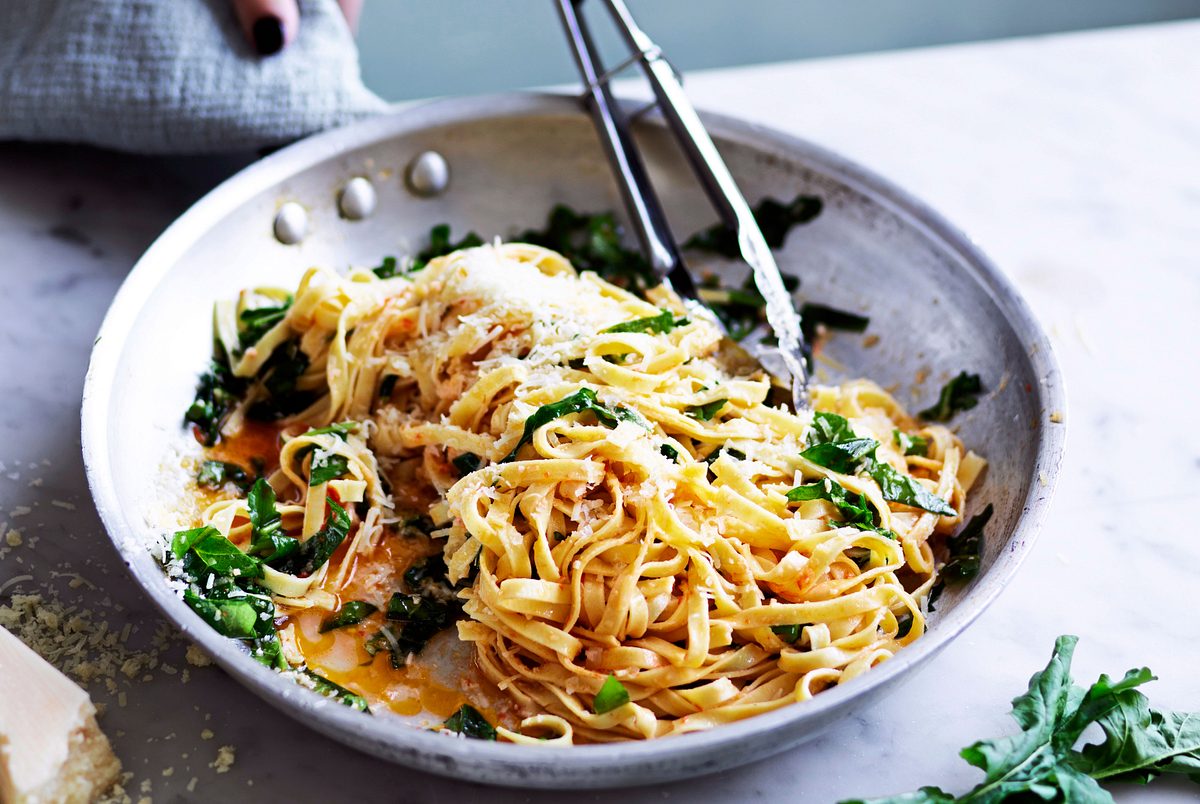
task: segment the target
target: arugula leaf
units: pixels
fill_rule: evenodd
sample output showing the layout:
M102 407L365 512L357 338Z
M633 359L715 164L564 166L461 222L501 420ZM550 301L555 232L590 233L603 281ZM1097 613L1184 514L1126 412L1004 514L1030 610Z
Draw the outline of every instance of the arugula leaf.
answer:
M782 625L771 626L771 631L781 638L781 640L788 643L795 643L802 637L802 630L806 624L788 624Z
M212 572L251 579L263 576L259 558L244 553L217 530L210 525L174 533L172 541L172 553L181 558L190 551Z
M719 277L711 274L700 281L699 294L700 298L713 312L722 323L733 341L742 341L756 326L765 321L765 301L754 285L752 276L746 278L741 288L724 288ZM783 278L786 289L791 293L798 285L798 280L794 277L784 274Z
M212 446L219 440L221 427L245 391L245 381L233 375L227 357L223 355L212 360L208 371L202 374L198 382L194 400L185 413L184 424L193 424L196 436L204 446Z
M991 804L1009 799L1081 802L1112 802L1111 796L1097 783L1102 780L1146 782L1162 773L1182 773L1200 782L1200 713L1155 712L1137 687L1155 678L1147 668L1130 670L1117 682L1102 674L1086 691L1071 679L1070 668L1077 637L1060 636L1048 666L1031 678L1027 692L1013 700L1012 714L1022 732L1007 737L977 742L961 751L962 758L985 772L985 780L960 798L936 788L921 788L919 792L873 800L872 804L898 804L908 802ZM1086 728L1096 723L1105 734L1104 742L1075 748Z
M830 479L826 478L815 482L799 486L790 490L786 495L788 500L794 502L821 499L831 501L845 519L845 524L859 526L865 529L875 530L876 515L863 496L849 491Z
M663 443L665 444L660 445L660 454L673 461L677 460L679 456L679 451L669 444Z
M282 520L276 506L276 497L274 491L265 478L259 478L251 489L247 497L247 506L252 529L251 542L248 552L261 558L268 563L273 565L296 552L299 548L300 543L298 539L288 536L282 527Z
M948 541L950 555L947 562L938 575L948 582L963 582L976 576L979 572L984 542L984 528L993 514L993 505L989 503L980 513L973 516L961 532Z
M817 444L802 451L800 455L807 460L830 469L841 474L850 474L854 472L865 457L873 453L880 443L870 438L856 438L849 440Z
M396 374L388 374L383 377L380 384L379 393L380 400L385 400L390 399L394 390L396 384L399 378Z
M921 411L917 414L924 419L945 422L950 420L955 412L973 409L978 403L978 396L984 391L980 376L976 374L968 374L965 370L949 381L941 390L938 401L931 407Z
M355 421L345 421L331 424L327 426L306 431L303 435L309 436L325 434L337 435L341 440L346 441L348 434L356 432L359 428L359 422Z
M484 242L480 236L474 232L470 232L457 242L451 241L451 228L449 224L439 224L432 227L429 234L429 244L416 255L408 273L412 273L422 270L431 260L458 250L481 246Z
M197 485L203 488L212 489L220 489L228 482L244 493L248 490L253 481L249 473L243 468L237 464L215 460L204 460L197 474Z
M708 403L690 406L685 409L685 414L700 421L710 421L723 408L728 401L727 399L717 399Z
M462 477L480 469L483 462L481 457L469 452L464 452L454 458L451 462Z
M857 438L847 419L837 414L824 411L815 411L813 415L812 426L806 437L806 443L809 447L817 445L853 440Z
M257 343L264 335L285 318L288 310L293 302L290 296L283 304L243 310L239 318L239 328L238 343L239 349L243 351Z
M210 526L202 526L194 528L178 531L173 534L171 548L176 558L183 559L192 546L202 539L211 535L220 536L219 530Z
M309 361L296 340L289 340L276 348L258 373L265 396L250 406L248 414L252 419L272 421L302 411L315 400L314 392L296 390L297 383L308 369Z
M637 333L641 332L663 334L667 334L675 328L685 326L690 322L686 317L676 319L670 310L662 309L659 315L641 318L626 322L620 323L602 330L601 333Z
M306 668L302 673L311 681L313 690L322 695L334 699L350 708L370 714L370 710L365 698L338 684Z
M349 472L349 459L339 453L321 453L315 455L310 464L310 473L309 486L313 487L345 475Z
M396 257L392 256L385 256L380 265L372 269L372 273L379 279L389 279L395 277L398 273L398 261Z
M898 429L893 429L893 439L896 445L903 451L904 455L908 456L912 455L923 456L927 454L929 442L927 438L917 435L912 435L905 433Z
M870 318L827 305L807 302L801 306L800 311L802 326L805 330L806 340L812 340L816 334L819 326L834 329L855 332L862 332L866 330L870 323Z
M463 735L468 738L486 740L497 740L497 731L481 713L469 705L464 704L443 723L443 728Z
M1117 694L1121 704L1097 720L1106 737L1103 743L1084 745L1080 756L1072 762L1076 768L1094 778L1145 784L1164 773L1184 774L1200 784L1200 713L1174 712L1161 712L1150 709L1148 699L1137 690L1126 690Z
M282 652L282 647L278 635L273 626L273 616L274 610L272 605L271 611L272 615L268 621L272 624L271 633L260 636L253 640L250 647L250 655L257 661L267 667L280 670L289 670L290 666ZM260 624L262 623L260 611Z
M499 463L504 463L514 460L522 447L531 442L534 434L539 428L558 418L575 413L590 411L606 426L616 426L621 420L630 421L645 427L645 420L635 411L621 406L612 411L598 402L595 391L585 387L557 402L540 406L537 410L526 419L521 437L511 451Z
M732 458L738 460L746 460L746 454L739 450L724 445L713 450L704 457L704 462L710 465L716 461L722 453L727 454Z
M556 205L550 213L545 227L540 230L528 230L516 236L513 241L535 244L555 250L568 259L578 270L595 272L606 280L640 295L661 283L639 251L623 247L621 240L621 231L612 213L592 214L579 214L564 205Z
M782 247L790 230L796 225L810 222L819 215L823 207L823 202L819 197L799 194L786 203L770 198L763 199L752 210L769 248L776 249ZM712 252L733 259L741 258L741 253L736 233L723 224L717 224L694 235L685 242L684 247Z
M307 577L321 568L329 559L349 533L350 519L345 510L331 497L327 497L326 502L330 509L330 513L323 527L315 533L307 540L300 543L297 550L286 558L278 568L282 572L301 577Z
M958 513L946 501L929 491L913 477L901 473L884 461L877 461L873 456L868 458L864 468L867 473L879 486L885 500L897 502L906 505L917 507L941 515L954 516Z
M819 411L814 414L812 427L805 442L810 446L800 454L806 459L842 474L849 474L859 471L864 472L878 484L885 500L901 503L944 515L956 516L956 511L945 501L930 492L914 478L901 473L885 462L877 459L875 453L878 444L876 440L858 438L845 418L836 414Z
M443 599L449 599L454 597L453 590L446 577L447 569L443 553L438 552L412 564L403 574L403 581L406 589L414 594L429 595Z
M236 599L223 599L211 600L187 589L184 593L184 601L218 632L227 637L238 639L252 639L259 635L259 612L246 598Z
M365 601L352 600L345 603L334 613L322 621L318 632L323 633L357 624L379 610L376 606Z
M610 673L594 697L593 710L596 714L604 714L612 711L630 702L630 696L628 690Z

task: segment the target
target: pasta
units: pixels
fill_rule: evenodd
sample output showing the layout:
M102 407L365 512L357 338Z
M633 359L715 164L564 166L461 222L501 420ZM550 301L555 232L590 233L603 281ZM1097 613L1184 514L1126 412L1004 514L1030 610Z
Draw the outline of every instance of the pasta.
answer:
M953 532L983 462L942 425L920 425L885 391L865 379L813 390L815 414L774 405L772 380L722 337L721 330L660 287L642 298L572 266L557 252L514 242L456 251L413 273L383 280L361 269L342 277L318 268L307 271L293 297L279 290L249 291L216 318L239 398L220 431L231 444L264 406L279 416L279 445L264 467L278 524L267 543L262 484L248 494L220 494L200 522L256 560L280 621L281 669L314 665L295 631L305 613L329 617L355 596L368 616L355 626L364 638L375 622L400 622L399 631L382 628L373 645L393 655L432 628L414 580L396 596L397 577L419 557L439 554L446 565L440 602L462 607L452 633L472 647L476 670L498 703L476 702L494 713L499 739L545 745L650 738L706 729L807 699L886 660L925 632L925 600L938 577L931 537ZM354 666L374 661L371 640L355 647L335 689L358 697ZM391 544L411 540L414 527L424 541L406 553ZM260 324L246 345L245 321Z

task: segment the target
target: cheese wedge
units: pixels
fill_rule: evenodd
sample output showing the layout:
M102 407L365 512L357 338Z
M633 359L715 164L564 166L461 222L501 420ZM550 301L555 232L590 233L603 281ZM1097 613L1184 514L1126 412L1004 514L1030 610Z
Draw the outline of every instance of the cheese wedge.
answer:
M109 789L119 776L121 766L95 719L96 711L88 694L5 629L0 628L0 804L88 804Z

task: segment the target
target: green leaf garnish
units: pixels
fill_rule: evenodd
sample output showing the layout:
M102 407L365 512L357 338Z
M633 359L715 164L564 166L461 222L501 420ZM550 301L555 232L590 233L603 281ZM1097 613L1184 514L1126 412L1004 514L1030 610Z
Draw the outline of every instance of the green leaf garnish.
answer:
M686 415L701 421L709 421L723 408L728 401L727 399L717 399L707 403L699 405L688 406L684 411Z
M313 487L345 475L349 472L349 459L340 454L320 452L313 456L310 466L310 473L309 486Z
M172 539L172 551L176 557L183 558L190 550L211 572L252 579L262 576L261 562L258 558L244 553L211 525L187 530L176 532Z
M637 333L644 332L648 333L667 334L675 328L685 326L689 323L687 318L676 318L671 311L664 309L658 315L641 318L611 326L601 331L601 333Z
M978 396L984 391L980 376L976 374L968 374L965 370L949 381L941 390L938 401L931 407L921 411L918 415L927 420L946 422L950 420L956 412L972 409L978 404Z
M323 527L315 533L307 540L300 543L297 550L286 558L278 568L282 572L301 577L307 577L321 568L329 559L348 534L350 523L348 513L331 497L327 497L326 502L331 510Z
M201 375L196 390L194 400L185 413L185 423L193 424L200 441L206 446L212 446L220 438L220 429L245 391L246 384L244 380L233 376L227 357L223 353L218 357L214 357L207 372Z
M282 520L276 506L276 497L273 489L264 478L259 478L254 484L247 497L247 507L252 528L251 543L248 552L261 558L269 564L273 564L284 559L297 551L300 544L299 540L287 535L282 528Z
M593 710L596 714L606 714L630 702L630 696L628 690L610 673L594 697Z
M359 429L360 423L356 421L345 421L331 424L327 426L306 431L301 435L309 436L325 434L332 434L338 436L343 441L347 440L348 434L356 432Z
M465 452L453 458L451 462L462 477L480 469L483 463L482 458L479 456L469 452Z
M901 473L885 462L878 461L871 457L864 466L865 471L879 485L884 499L915 507L941 515L956 516L957 512L943 499L929 491L913 477Z
M227 637L238 639L253 639L258 635L259 623L259 612L246 598L236 599L221 599L211 600L189 590L184 593L184 601L218 632Z
M912 506L942 515L955 516L956 512L946 501L931 493L915 479L896 470L891 465L876 458L878 442L873 439L859 438L851 428L847 419L836 414L819 411L814 413L813 422L806 441L809 445L800 455L806 459L841 474L864 473L877 483L885 500Z
M788 500L794 502L822 499L833 503L845 520L844 524L860 526L866 529L875 530L876 513L871 509L862 495L849 491L831 479L826 478L815 482L799 486L790 490L786 495Z
M856 438L850 440L819 444L806 448L800 456L812 462L830 469L841 474L852 474L866 456L872 454L879 444L876 440L869 438Z
M614 428L622 420L646 426L644 418L635 411L624 407L610 409L599 403L595 391L585 387L557 402L541 406L525 420L522 436L510 452L499 463L505 463L515 459L521 448L532 441L534 433L541 427L563 416L586 411L592 412L601 423Z
M639 294L661 283L639 251L624 246L621 241L621 230L612 213L592 214L579 214L563 204L553 208L543 229L525 231L515 237L513 242L524 242L549 248L562 254L577 270L594 272L606 280Z
M904 455L926 456L928 450L929 442L927 438L917 435L912 435L905 433L898 429L893 429L893 438L896 445L900 448Z
M357 624L379 610L376 606L368 602L353 600L345 603L334 613L322 621L318 632L323 633Z
M778 636L783 641L789 643L796 643L800 638L805 624L787 624L781 625L771 626L771 631Z
M222 488L226 483L230 483L244 493L250 488L253 479L247 471L237 464L215 460L204 460L197 474L197 483L200 487L214 490Z
M818 326L834 329L853 332L862 332L866 330L870 321L869 317L864 316L826 305L813 303L804 303L800 309L801 322L806 331L806 339L811 340L816 333Z
M311 682L315 691L322 695L333 699L349 707L369 714L370 710L365 698L338 684L306 668L303 673Z
M790 230L796 225L810 222L819 215L823 207L822 199L815 196L800 194L787 203L770 198L762 199L752 210L769 248L776 249L782 247ZM722 224L717 224L694 235L685 242L684 247L716 253L731 259L737 259L742 256L736 232Z
M447 730L461 734L468 738L494 741L497 737L497 731L486 719L482 714L469 705L464 704L443 723L443 727Z
M382 259L382 263L371 271L380 279L389 279L395 277L398 272L398 261L396 257L392 256L387 256Z
M980 513L973 516L960 533L948 540L949 556L947 563L941 569L940 576L948 582L962 582L975 577L979 572L984 544L984 528L993 514L993 505L989 503Z
M238 346L243 351L254 345L269 331L285 318L288 310L293 302L290 295L285 302L279 305L267 306L243 310L239 318L239 325Z

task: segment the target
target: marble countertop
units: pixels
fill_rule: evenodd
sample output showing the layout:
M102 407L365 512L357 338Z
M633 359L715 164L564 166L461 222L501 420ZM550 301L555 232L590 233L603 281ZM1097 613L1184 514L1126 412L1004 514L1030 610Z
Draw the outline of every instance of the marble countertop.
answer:
M1148 664L1161 678L1146 691L1163 708L1200 710L1195 671L1200 634L1192 599L1200 547L1187 507L1200 497L1200 431L1191 420L1200 391L1200 102L1200 23L1191 22L694 74L687 87L696 105L788 130L844 153L908 188L966 230L1017 284L1051 334L1070 392L1068 459L1046 529L1015 582L969 631L878 707L792 752L719 776L633 790L572 793L576 802L734 800L817 802L906 791L928 783L962 793L980 777L956 752L978 738L1012 732L1008 702L1045 663L1057 634L1078 633L1077 679ZM79 400L90 346L106 307L131 265L168 222L245 160L134 158L78 148L0 144L0 240L5 308L0 324L0 522L21 529L20 546L0 545L0 587L18 575L32 577L0 591L0 605L14 591L51 593L94 609L116 630L132 625L131 645L147 643L162 620L127 578L91 507L79 451ZM180 644L171 646L147 683L121 686L126 704L98 689L107 710L103 721L133 777L130 791L160 801L443 801L552 802L562 794L485 788L386 765L296 726L213 667L188 667ZM1196 787L1168 784L1115 790L1119 801L1194 800ZM210 767L220 745L236 745L236 763L224 774Z

